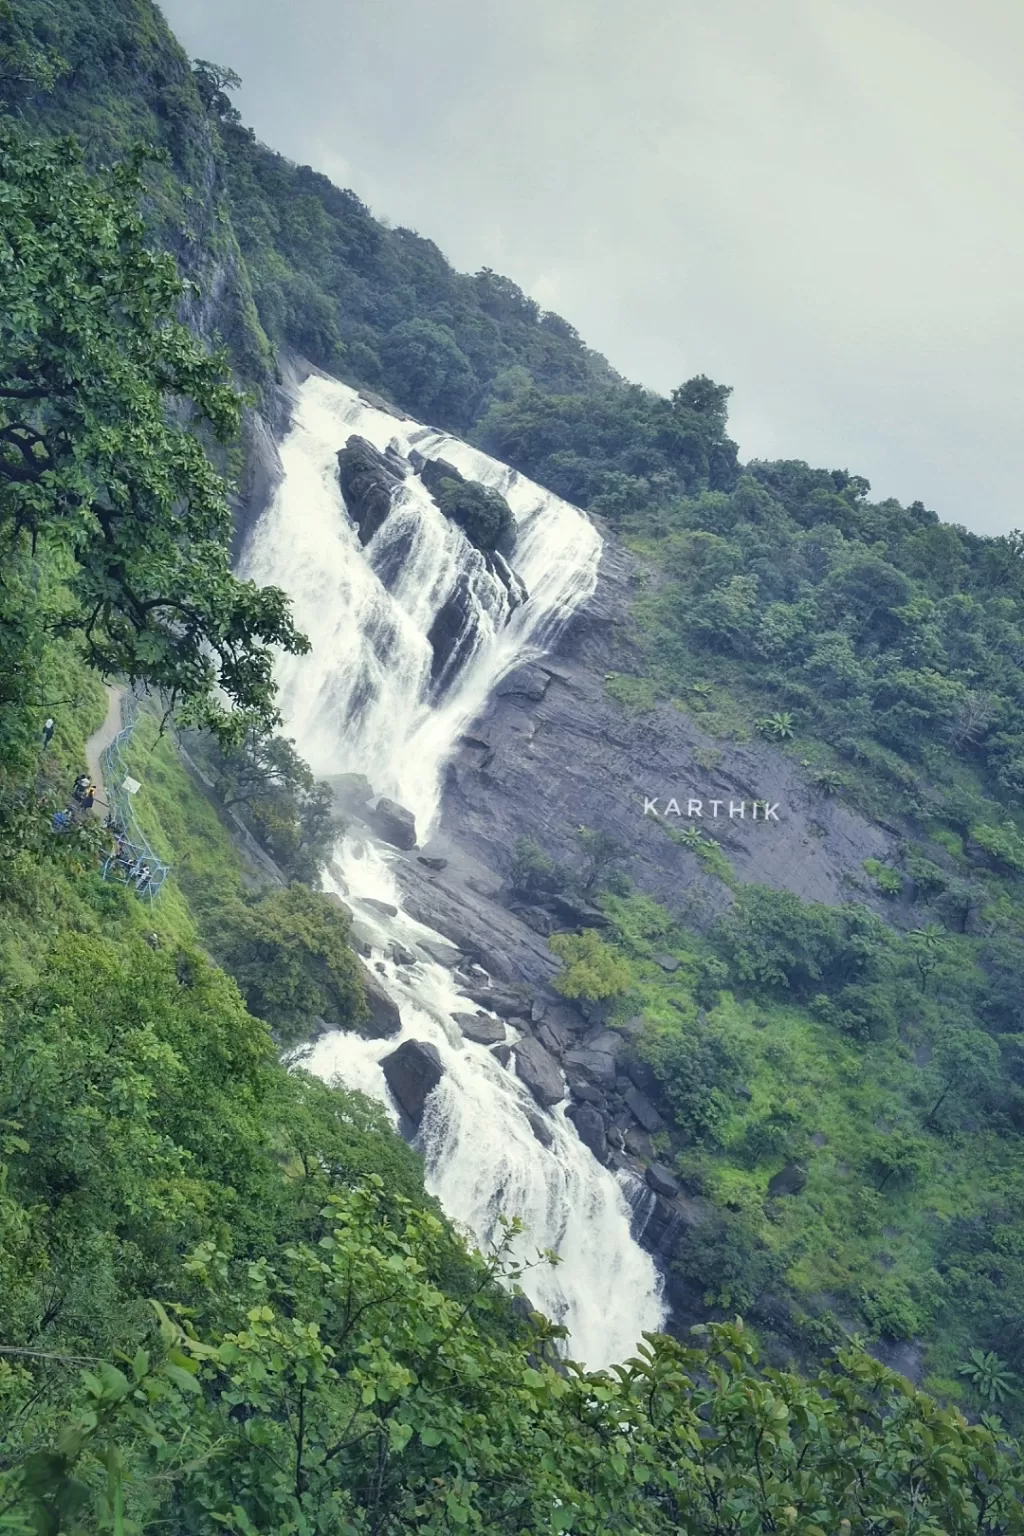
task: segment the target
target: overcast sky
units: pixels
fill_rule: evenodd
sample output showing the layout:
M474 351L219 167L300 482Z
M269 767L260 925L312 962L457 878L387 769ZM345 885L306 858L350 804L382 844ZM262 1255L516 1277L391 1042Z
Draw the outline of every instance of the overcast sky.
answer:
M433 238L459 269L488 266L508 274L545 307L559 311L626 376L664 391L699 371L734 386L730 423L744 456L795 457L868 475L876 494L923 500L944 518L990 533L1024 524L1020 461L1024 438L1024 3L1014 0L472 0L165 0L165 14L189 53L233 66L245 81L237 103L263 141L354 189L376 214Z

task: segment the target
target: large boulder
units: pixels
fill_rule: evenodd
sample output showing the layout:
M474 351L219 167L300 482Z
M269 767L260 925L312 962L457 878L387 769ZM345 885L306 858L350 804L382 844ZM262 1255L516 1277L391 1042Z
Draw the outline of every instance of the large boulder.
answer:
M768 1182L767 1193L771 1199L799 1194L807 1184L808 1176L806 1166L794 1161L788 1164Z
M372 814L372 823L379 836L394 847L407 851L415 849L417 840L415 818L411 812L396 802L386 797L380 797Z
M347 511L357 528L361 545L367 545L389 515L394 492L405 477L394 457L383 454L364 438L354 434L337 456L340 487Z
M574 1036L556 1017L549 1021L545 1020L536 1025L536 1036L541 1042L553 1055L561 1056L574 1045Z
M502 1043L505 1039L505 1026L501 1020L480 1014L454 1013L452 1016L464 1037L474 1042L489 1046Z
M599 1110L592 1105L587 1103L570 1105L566 1112L568 1118L573 1121L580 1139L600 1162L604 1163L608 1156L608 1147L605 1121Z
M597 1086L605 1088L613 1085L616 1077L615 1057L605 1052L589 1050L583 1047L578 1047L567 1052L564 1058L566 1069L586 1078Z
M523 1018L529 1015L531 1006L529 997L516 991L497 988L478 987L466 984L462 990L471 1000L504 1018Z
M643 1092L634 1086L626 1091L623 1096L626 1108L647 1133L653 1134L664 1128L664 1120L656 1108Z
M363 1024L363 1033L374 1038L388 1038L399 1033L401 1026L399 1007L385 989L375 973L369 967L360 964L369 1017Z
M459 576L450 594L436 614L427 636L432 651L431 678L434 685L443 684L446 678L455 674L472 652L475 644L478 625L478 611L469 583L468 573L463 572Z
M393 1052L382 1059L381 1064L388 1087L405 1115L418 1127L427 1098L438 1084L445 1072L438 1049L430 1043L416 1040L406 1040Z
M668 1168L658 1162L652 1162L645 1171L645 1179L650 1188L657 1194L669 1199L674 1199L679 1193L680 1187L678 1181Z
M514 1042L513 1051L517 1073L539 1104L548 1107L560 1101L565 1096L565 1086L562 1074L557 1062L539 1041L531 1038L524 1038Z

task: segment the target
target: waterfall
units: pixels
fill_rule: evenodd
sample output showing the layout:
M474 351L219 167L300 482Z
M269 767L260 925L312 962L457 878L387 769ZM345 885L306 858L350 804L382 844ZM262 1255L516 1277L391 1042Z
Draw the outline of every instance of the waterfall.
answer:
M281 446L283 479L250 544L244 575L283 587L293 599L296 622L313 643L310 655L282 659L278 675L287 730L318 774L358 773L415 814L421 842L438 815L443 768L461 734L507 671L544 653L572 613L595 589L601 538L583 513L458 440L377 408L337 381L314 375L299 390L291 427ZM520 1253L553 1248L562 1263L533 1269L524 1284L538 1307L570 1330L569 1353L594 1368L628 1356L643 1331L658 1328L664 1316L655 1264L631 1235L636 1212L649 1208L627 1177L602 1168L579 1140L561 1105L547 1113L538 1109L522 1082L485 1047L464 1040L451 1014L473 1010L454 975L421 947L439 937L406 914L391 862L398 856L359 830L342 838L324 884L343 895L372 944L372 962L401 1011L401 1035L382 1041L336 1031L317 1041L305 1063L313 1071L382 1101L398 1122L379 1061L406 1038L430 1041L447 1070L428 1102L418 1135L429 1187L452 1218L483 1246L494 1239L499 1215L520 1216L528 1231ZM512 509L517 529L510 564L528 598L515 606L507 581L442 513L411 470L395 487L389 515L364 547L345 509L338 480L337 452L356 433L400 464L416 452L451 463L466 477L501 491ZM438 688L430 629L457 590L473 620ZM383 918L374 901L399 909L397 917Z

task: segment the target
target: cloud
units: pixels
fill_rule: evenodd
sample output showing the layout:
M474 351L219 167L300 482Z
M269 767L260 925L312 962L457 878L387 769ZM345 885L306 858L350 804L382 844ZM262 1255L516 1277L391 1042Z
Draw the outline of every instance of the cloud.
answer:
M1024 40L1024 10L1007 0L772 0L520 0L516 7L490 0L376 0L372 7L318 0L169 0L166 14L190 52L232 64L243 76L242 110L264 140L351 186L379 213L435 239L458 267L498 267L569 320L625 374L664 390L699 370L734 385L732 425L746 455L799 457L868 474L877 494L923 499L945 517L988 532L1015 526L1021 518L1015 446L1024 409L1022 288L1024 115L1013 72Z

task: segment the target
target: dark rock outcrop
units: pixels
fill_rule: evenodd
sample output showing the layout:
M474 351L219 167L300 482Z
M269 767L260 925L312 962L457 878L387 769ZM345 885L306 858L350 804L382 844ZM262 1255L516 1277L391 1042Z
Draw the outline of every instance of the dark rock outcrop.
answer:
M599 1087L608 1087L614 1084L616 1073L614 1058L606 1053L578 1047L567 1052L564 1058L566 1070L579 1075Z
M806 1167L798 1162L792 1162L787 1165L769 1181L767 1191L769 1198L776 1198L798 1194L806 1186L808 1176Z
M443 684L448 676L456 674L473 649L477 630L477 611L470 588L468 573L462 571L446 601L436 614L427 636L432 651L431 678L436 687Z
M483 1014L454 1013L452 1017L464 1037L477 1043L489 1046L502 1043L505 1039L505 1026L502 1021Z
M640 1089L633 1086L623 1094L626 1109L647 1133L653 1134L664 1128L664 1120L655 1106Z
M608 1145L604 1118L598 1109L586 1103L578 1105L570 1105L566 1112L568 1118L573 1121L580 1139L591 1151L598 1161L604 1163L608 1157Z
M565 1087L562 1073L557 1062L538 1040L526 1037L516 1041L512 1049L518 1075L541 1106L548 1107L560 1101L565 1096Z
M658 1162L653 1162L645 1169L645 1178L648 1185L659 1195L669 1199L675 1198L679 1193L680 1187L678 1181L668 1168Z
M526 1117L530 1125L534 1137L543 1147L548 1148L552 1146L554 1138L553 1132L550 1124L546 1117L534 1111L526 1110Z
M382 1060L381 1065L389 1088L404 1113L415 1126L419 1125L427 1098L444 1075L444 1067L436 1047L427 1042L407 1040Z
M608 834L627 851L622 863L637 887L676 910L684 897L704 925L732 899L728 889L704 869L694 852L669 838L665 828L685 827L688 797L701 799L706 815L697 825L717 839L740 881L792 890L804 899L838 904L849 899L849 881L862 882L864 858L888 859L894 845L889 835L835 797L822 797L797 761L769 742L732 743L714 739L702 729L698 715L663 704L641 715L626 709L605 688L608 674L637 675L645 665L631 642L629 617L635 593L636 558L602 528L606 541L594 597L577 613L540 664L548 683L535 673L513 674L500 685L466 735L487 743L486 752L464 742L446 776L441 829L468 855L492 870L504 869L518 838L534 839L554 861L571 866L578 857L578 825ZM778 821L751 820L749 802L766 796L779 805ZM746 819L728 819L730 801L747 801ZM644 812L645 796L656 797L665 823ZM683 815L663 814L670 799L678 799ZM719 802L718 817L709 814L713 798ZM870 890L861 899L880 906Z
M365 965L360 965L369 1014L369 1020L363 1024L363 1032L374 1038L386 1038L397 1034L401 1027L401 1020L398 1006L387 992L373 971Z
M494 988L465 986L462 991L473 1001L506 1019L524 1018L528 1015L530 1007L529 1000L520 993Z
M404 475L394 457L383 454L364 438L354 434L338 454L339 481L346 508L357 529L361 545L367 545L387 518L391 508L394 491L402 482Z
M411 812L394 801L386 797L381 797L377 802L371 816L372 826L379 836L394 847L407 851L414 849L417 841L415 818Z

